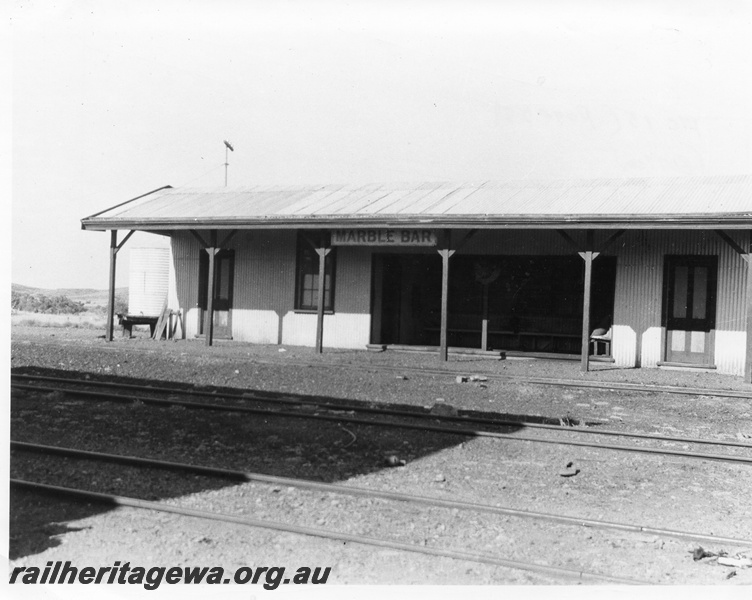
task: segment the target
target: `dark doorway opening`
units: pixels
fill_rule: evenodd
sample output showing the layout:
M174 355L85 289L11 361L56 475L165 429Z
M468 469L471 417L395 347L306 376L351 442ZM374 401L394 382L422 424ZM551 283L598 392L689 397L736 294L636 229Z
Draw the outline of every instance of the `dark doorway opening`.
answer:
M581 347L584 263L578 256L468 256L454 256L450 262L448 325L448 342L451 347L482 348L483 320L487 320L486 349L579 354ZM372 342L381 344L438 345L440 333L441 281L441 261L438 255L375 254L373 263L374 319ZM591 322L594 327L610 327L614 303L616 258L600 257L594 262L591 303Z
M215 293L213 303L213 337L221 339L232 339L232 316L234 273L234 250L224 249L219 251L215 258ZM199 278L198 305L201 311L199 323L200 335L204 335L205 321L205 313L208 308L208 301L209 258L207 253L202 250L199 261Z

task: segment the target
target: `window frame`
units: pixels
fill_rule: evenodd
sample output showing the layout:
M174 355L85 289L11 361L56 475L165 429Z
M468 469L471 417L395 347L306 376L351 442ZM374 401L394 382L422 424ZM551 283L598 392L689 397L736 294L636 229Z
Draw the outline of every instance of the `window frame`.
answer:
M317 301L318 297L318 284L309 290L304 287L304 279L306 275L313 275L318 281L319 267L319 254L302 234L298 234L296 246L295 283L294 311L300 313L318 313ZM324 313L334 314L336 281L336 248L332 248L325 260L325 282L328 274L329 285L325 287L325 298ZM313 301L309 304L304 304L303 300L305 291L313 291ZM306 254L312 258L311 264L315 265L315 270L311 272L305 270L306 260ZM329 302L325 302L328 290Z

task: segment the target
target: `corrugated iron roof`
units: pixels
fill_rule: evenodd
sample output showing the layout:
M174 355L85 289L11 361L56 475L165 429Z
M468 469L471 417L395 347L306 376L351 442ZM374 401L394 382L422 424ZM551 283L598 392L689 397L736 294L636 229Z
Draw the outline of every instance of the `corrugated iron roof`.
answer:
M159 229L263 227L390 226L482 227L539 226L625 227L722 225L737 228L752 226L752 175L683 178L649 178L541 181L531 180L503 182L285 186L260 186L225 188L163 188L83 219L84 229Z

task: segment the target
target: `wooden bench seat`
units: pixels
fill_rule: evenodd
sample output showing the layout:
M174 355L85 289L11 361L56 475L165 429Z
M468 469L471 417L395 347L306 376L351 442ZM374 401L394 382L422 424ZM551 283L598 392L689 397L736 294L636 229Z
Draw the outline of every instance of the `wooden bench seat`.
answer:
M569 340L576 342L581 340L581 334L541 331L520 331L489 329L488 336L507 336L521 340L527 338L531 341L532 349L537 349L539 345L537 340L548 340L552 346L555 340ZM459 328L449 327L446 331L450 334L454 333L459 334L468 334L481 336L483 331L479 328ZM427 327L424 331L435 333L441 330L436 327Z
M143 325L148 324L150 328L150 333L153 337L157 323L160 318L159 316L153 316L135 315L121 314L117 314L118 320L118 324L123 327L123 336L133 337L132 334L132 327L135 325Z

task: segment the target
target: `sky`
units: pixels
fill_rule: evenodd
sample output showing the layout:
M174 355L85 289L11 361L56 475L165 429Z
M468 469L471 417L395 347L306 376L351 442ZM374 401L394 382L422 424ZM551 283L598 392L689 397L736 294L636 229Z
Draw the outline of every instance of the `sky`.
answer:
M224 186L225 139L235 148L229 155L228 185L451 181L717 175L752 173L752 4L745 0L683 1L409 1L398 2L174 0L21 2L11 2L11 196L12 282L42 288L107 288L109 233L81 231L81 218L160 187ZM164 244L164 237L137 233L119 253L117 286L128 285L128 248Z

